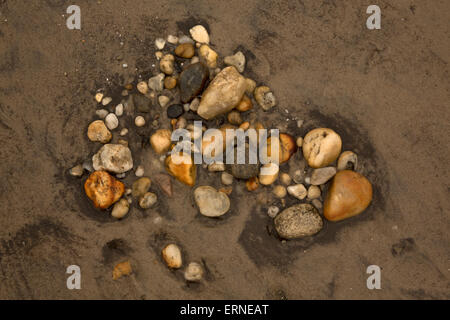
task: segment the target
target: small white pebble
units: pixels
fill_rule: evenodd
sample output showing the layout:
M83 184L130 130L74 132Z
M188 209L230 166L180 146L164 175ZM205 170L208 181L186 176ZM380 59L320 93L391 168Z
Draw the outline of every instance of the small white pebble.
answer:
M141 165L139 165L136 170L135 173L136 176L138 177L142 177L144 174L144 167Z
M112 100L112 98L110 97L106 97L102 99L102 105L105 106L109 104Z
M135 119L135 124L137 127L141 127L145 125L146 121L145 121L144 117L140 116L137 116Z
M158 50L162 50L164 48L165 44L165 40L161 38L157 38L155 41L155 46L156 46Z
M123 69L124 68L127 68L129 66L127 65L129 64L126 63L122 64Z
M128 134L128 129L127 128L123 128L120 132L120 136L124 136Z
M116 116L122 116L123 114L123 104L118 104L115 109L115 112Z
M177 44L179 40L177 36L169 35L167 38L167 42L171 43L172 44Z

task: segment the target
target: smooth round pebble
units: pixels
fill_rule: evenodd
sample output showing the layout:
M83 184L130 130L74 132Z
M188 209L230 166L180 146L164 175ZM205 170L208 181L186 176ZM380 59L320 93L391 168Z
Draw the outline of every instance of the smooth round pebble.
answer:
M141 127L145 125L146 121L145 121L144 117L140 116L137 116L135 119L135 124L137 127Z
M105 123L108 129L113 130L117 128L119 124L119 122L117 117L114 113L110 113L106 116L105 121Z

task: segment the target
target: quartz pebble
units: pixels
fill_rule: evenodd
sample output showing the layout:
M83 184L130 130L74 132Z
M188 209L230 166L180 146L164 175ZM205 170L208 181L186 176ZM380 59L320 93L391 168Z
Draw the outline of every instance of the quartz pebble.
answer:
M120 132L120 134L119 132L120 136L124 136L128 134L128 129L127 128L123 128Z
M201 25L196 25L189 30L192 38L197 42L199 43L203 43L208 44L210 40L209 37L209 35L206 29L206 28Z
M165 40L161 38L157 38L155 41L155 45L158 50L162 50L164 48L165 44Z
M287 192L292 196L300 200L303 200L307 195L307 191L304 185L302 184L296 184L298 185L294 185L287 187Z

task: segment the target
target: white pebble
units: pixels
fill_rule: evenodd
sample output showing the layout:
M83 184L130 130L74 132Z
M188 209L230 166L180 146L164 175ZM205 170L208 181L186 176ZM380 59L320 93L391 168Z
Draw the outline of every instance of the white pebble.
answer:
M135 173L136 176L138 177L142 177L144 174L144 167L141 165L139 165L136 170Z
M124 136L128 134L128 129L127 128L123 128L120 132L120 136Z
M137 116L135 119L135 124L137 127L141 127L145 125L146 122L145 121L144 117L140 116Z
M105 106L109 104L112 100L112 98L110 97L106 97L102 99L102 105Z
M124 110L123 104L118 104L115 109L115 112L116 116L122 116L123 114L123 108Z
M158 97L158 101L160 105L160 106L164 108L168 103L170 100L170 98L166 96L163 95Z
M145 94L148 92L148 86L146 81L142 81L137 84L137 89L140 93Z
M209 36L207 31L204 26L200 25L197 25L190 29L190 33L193 39L198 42L201 43L209 44Z
M107 129L113 130L117 128L119 124L119 122L117 117L114 113L110 113L106 116L105 120L106 126L109 128Z
M167 38L167 42L171 43L172 44L177 44L179 40L177 36L169 35Z
M164 48L165 44L165 40L161 38L157 38L155 41L155 46L156 46L158 50L162 50Z

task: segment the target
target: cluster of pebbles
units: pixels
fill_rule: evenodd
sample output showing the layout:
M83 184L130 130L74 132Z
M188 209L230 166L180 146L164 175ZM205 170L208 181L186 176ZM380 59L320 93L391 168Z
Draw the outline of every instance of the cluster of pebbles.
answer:
M317 128L310 131L303 137L295 137L285 132L267 138L267 155L270 159L262 164L236 164L212 163L208 165L195 165L191 155L185 155L182 163L174 161L170 151L174 146L171 137L173 130L183 128L191 132L191 138L195 139L193 119L203 119L207 125L215 118L225 115L226 123L217 128L223 134L224 142L229 140L225 129L235 129L245 131L249 129L264 129L264 124L254 120L254 114L260 112L271 112L278 103L272 90L266 86L257 86L255 81L244 76L246 56L240 51L223 59L223 64L219 66L219 55L211 46L208 32L203 26L197 25L190 29L190 36L170 36L166 39L155 39L156 53L160 72L146 81L139 81L136 86L127 83L122 93L125 98L131 90L137 89L138 93L134 95L133 124L127 128L120 126L119 118L129 111L129 100L125 99L110 112L106 109L113 100L100 91L94 96L100 107L96 112L99 119L92 122L87 129L88 140L103 144L93 156L91 165L78 165L69 170L71 175L81 177L87 169L89 175L84 184L85 193L96 208L103 210L109 209L111 216L120 220L128 214L131 202L136 201L142 209L152 208L158 201L158 195L149 191L154 179L167 197L172 197L172 178L192 188L193 196L199 211L204 216L215 218L226 214L230 209L230 196L234 184L242 182L250 193L260 188L270 188L273 195L284 204L286 196L294 198L298 203L282 210L278 206L270 205L267 210L281 239L295 239L315 235L322 229L324 218L330 221L339 221L362 213L369 205L372 199L372 185L358 170L358 157L353 151L342 151L342 140L338 133L329 128ZM146 176L142 165L134 167L133 156L126 139L129 132L150 125L153 133L148 137L150 145L169 175L161 173L151 177ZM182 268L182 255L179 247L173 243L162 248L162 258L170 269ZM209 186L196 186L197 168L217 173L222 185L219 189ZM185 280L190 281L201 281L203 270L201 264L192 261L185 269ZM283 171L283 164L299 160L292 156L301 149L303 154L302 164L290 163L290 167L299 168L292 174ZM203 154L213 142L207 134L202 137L202 150L192 150ZM134 169L136 180L128 188L122 180ZM272 144L279 151L277 163L270 162ZM112 144L113 132L117 132L120 137L117 143ZM163 128L158 120L170 121ZM121 266L114 276L120 275ZM202 130L210 129L204 124ZM151 108L153 117L148 117Z

